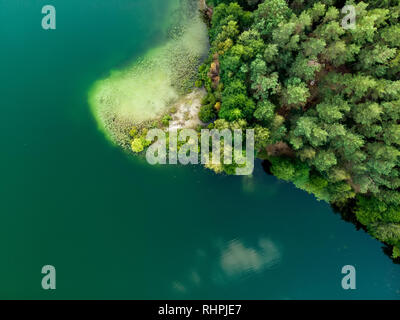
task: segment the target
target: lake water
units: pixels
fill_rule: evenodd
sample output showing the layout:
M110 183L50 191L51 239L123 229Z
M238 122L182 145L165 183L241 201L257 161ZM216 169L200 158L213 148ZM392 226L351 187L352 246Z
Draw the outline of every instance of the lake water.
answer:
M49 299L290 299L343 299L400 299L400 266L394 264L383 252L380 243L334 214L328 204L316 201L314 197L264 173L261 164L257 163L253 178L217 175L199 166L172 166L152 167L142 160L128 155L108 142L100 131L87 103L89 90L95 81L108 76L110 70L123 67L164 41L170 7L175 0L0 0L0 94L1 98L0 223L0 298ZM57 273L57 290L44 291L41 287L41 267L48 264L55 266ZM53 4L57 11L57 29L45 31L41 27L41 7L47 4ZM357 289L345 291L341 286L343 265L354 265L357 271Z

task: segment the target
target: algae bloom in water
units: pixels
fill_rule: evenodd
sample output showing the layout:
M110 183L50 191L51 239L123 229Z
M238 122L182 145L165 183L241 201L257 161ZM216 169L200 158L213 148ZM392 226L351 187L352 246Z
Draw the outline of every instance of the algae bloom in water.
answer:
M92 88L89 95L89 102L93 113L100 127L109 139L118 144L126 144L128 137L128 132L132 125L142 123L159 117L167 111L168 107L192 86L199 65L208 52L208 42L207 29L199 16L197 0L183 1L174 16L176 21L170 28L168 41L164 44L151 50L143 57L137 60L130 66L122 70L112 71L108 78L97 81Z

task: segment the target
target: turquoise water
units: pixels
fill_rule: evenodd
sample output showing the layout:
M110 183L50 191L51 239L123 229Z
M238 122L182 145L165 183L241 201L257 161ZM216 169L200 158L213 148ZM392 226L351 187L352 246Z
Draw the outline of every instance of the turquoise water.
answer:
M219 176L198 166L174 166L152 167L140 159L129 156L109 143L98 129L87 102L89 90L95 81L108 76L110 70L123 67L165 40L168 9L173 1L159 0L45 0L0 0L0 81L1 107L0 130L1 136L0 183L0 298L49 299L179 299L325 299L400 298L400 266L394 264L383 252L380 243L334 214L328 205L293 187L265 174L258 162L253 178ZM347 292L341 288L341 267L348 264L355 265L357 272L357 290ZM52 31L41 30L41 7L51 3L57 8L57 29ZM47 264L54 265L57 271L57 290L47 292L41 288L41 267Z

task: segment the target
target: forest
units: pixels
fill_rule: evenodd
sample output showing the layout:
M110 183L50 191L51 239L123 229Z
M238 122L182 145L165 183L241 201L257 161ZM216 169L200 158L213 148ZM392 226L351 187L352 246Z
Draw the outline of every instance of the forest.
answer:
M207 94L203 100L199 116L211 128L251 128L255 130L256 156L266 162L270 173L312 194L319 200L326 201L362 226L369 234L390 247L390 255L395 261L400 259L400 28L400 0L374 0L354 1L324 0L209 0L202 14L209 28L210 46L209 56L199 69L199 78L195 86L206 88ZM347 29L342 26L344 5L354 5L356 16L356 27ZM230 174L232 168L228 166L222 169Z

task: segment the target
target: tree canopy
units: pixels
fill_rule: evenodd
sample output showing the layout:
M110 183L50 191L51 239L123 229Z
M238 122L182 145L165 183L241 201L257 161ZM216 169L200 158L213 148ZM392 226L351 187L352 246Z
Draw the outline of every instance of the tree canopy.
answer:
M319 199L345 207L351 199L357 199L354 214L373 236L393 246L393 257L400 257L400 23L400 0L384 1L295 0L291 1L279 0L214 0L207 3L214 7L209 32L211 44L210 55L199 71L200 81L208 91L200 113L205 120L223 119L228 122L245 120L246 127L256 128L256 145L259 156L267 159L271 165L271 172L279 178L293 182L296 186L313 194ZM344 5L353 5L356 10L356 28L344 28L341 23L345 15L341 12Z

